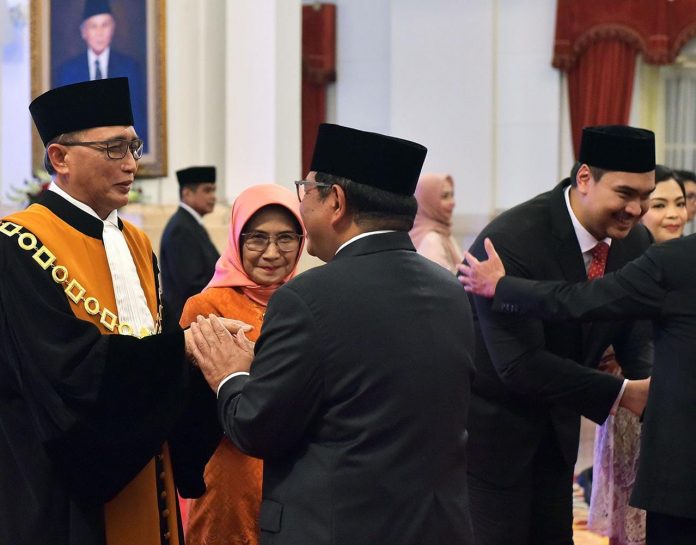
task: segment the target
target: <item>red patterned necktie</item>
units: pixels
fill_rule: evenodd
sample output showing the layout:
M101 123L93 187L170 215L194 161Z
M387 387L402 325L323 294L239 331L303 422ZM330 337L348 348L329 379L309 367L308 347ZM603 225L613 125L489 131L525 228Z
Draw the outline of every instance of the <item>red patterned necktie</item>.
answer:
M591 250L592 258L587 274L588 280L592 280L603 276L605 270L609 248L609 245L605 242L600 242Z

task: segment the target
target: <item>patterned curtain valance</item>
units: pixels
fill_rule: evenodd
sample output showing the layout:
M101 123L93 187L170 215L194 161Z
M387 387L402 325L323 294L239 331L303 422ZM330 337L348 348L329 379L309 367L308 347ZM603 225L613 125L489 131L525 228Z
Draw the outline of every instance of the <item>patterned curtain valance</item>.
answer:
M561 70L568 71L575 65L579 57L593 44L603 40L619 40L628 44L642 54L646 62L654 64L672 64L680 50L692 37L696 36L696 0L557 0L556 31L552 65Z

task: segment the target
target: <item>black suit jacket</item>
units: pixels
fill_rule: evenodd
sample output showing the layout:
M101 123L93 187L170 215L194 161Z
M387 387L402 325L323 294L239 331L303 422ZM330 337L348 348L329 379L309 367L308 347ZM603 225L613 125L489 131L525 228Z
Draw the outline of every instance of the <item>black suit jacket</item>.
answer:
M692 432L696 416L696 274L696 234L687 237L653 246L642 256L615 273L585 284L539 283L506 277L498 285L494 308L516 313L532 313L546 319L614 319L624 317L652 318L655 326L655 363L651 381L649 398L643 421L639 467L631 503L641 508L678 517L696 518L696 435Z
M211 279L215 270L215 264L220 256L204 227L186 210L180 207L168 222L162 236L160 250L160 257L164 306L164 326L167 331L172 331L177 328L185 302L190 297L201 292Z
M245 452L264 459L263 498L260 515L261 543L279 545L344 545L367 544L392 545L468 545L472 543L466 481L466 428L472 360L473 333L470 306L460 285L448 271L417 254L406 232L370 235L343 248L329 264L303 273L276 292L270 302L249 377L235 377L222 386L218 399L219 415L229 437Z
M612 344L628 378L646 377L649 373L652 359L649 324L618 321L582 325L537 320L491 312L491 301L473 296L477 324L476 379L473 384L470 424L470 472L482 479L503 486L510 485L519 479L539 449L546 448L545 437L556 436L567 465L575 464L578 449L580 414L600 423L605 420L621 389L623 380L594 369L605 349ZM566 180L553 189L507 211L494 220L482 231L470 250L477 258L486 259L483 238L490 237L503 261L508 274L533 279L580 281L587 279L583 258L564 199L564 191L570 180ZM649 244L649 236L643 226L636 226L624 240L613 240L608 257L607 271L614 270L643 253Z

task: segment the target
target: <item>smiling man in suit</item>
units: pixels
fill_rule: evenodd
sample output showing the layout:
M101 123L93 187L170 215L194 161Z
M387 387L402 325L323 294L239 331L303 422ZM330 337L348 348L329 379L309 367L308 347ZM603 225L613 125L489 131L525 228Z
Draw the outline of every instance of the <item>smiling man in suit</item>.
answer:
M203 216L213 211L216 201L216 170L214 166L196 166L177 171L177 177L180 188L180 201L178 210L169 220L163 233L160 250L163 290L165 331L176 330L185 303L188 298L199 293L208 284L215 270L215 264L220 256L203 224Z
M492 312L489 299L473 297L477 324L476 377L472 389L469 453L469 481L476 545L572 545L572 482L579 441L580 414L600 424L620 405L639 413L646 400L652 353L648 324L629 320L580 325L521 318ZM480 234L469 251L479 259L486 257L482 242L488 237L494 242L509 273L527 278L581 281L616 269L644 252L651 240L645 228L637 223L648 207L648 198L655 185L655 150L653 132L625 126L601 126L584 128L579 160L569 177L552 189L499 215ZM626 381L595 369L607 346L613 345L625 377L632 379Z

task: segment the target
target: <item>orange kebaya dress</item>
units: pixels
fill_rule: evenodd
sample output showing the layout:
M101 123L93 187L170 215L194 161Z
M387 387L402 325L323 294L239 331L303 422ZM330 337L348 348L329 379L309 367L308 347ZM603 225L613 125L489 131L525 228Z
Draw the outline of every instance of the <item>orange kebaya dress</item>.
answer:
M240 451L225 436L205 468L206 493L200 498L189 501L188 521L185 531L186 545L257 545L259 541L258 515L260 507L263 464L261 460L247 456ZM249 339L255 341L259 335L265 307L253 301L236 288L222 287L208 289L188 300L184 308L180 322L181 327L188 327L200 314L206 316L210 314L241 320L251 325L255 328L246 334Z

